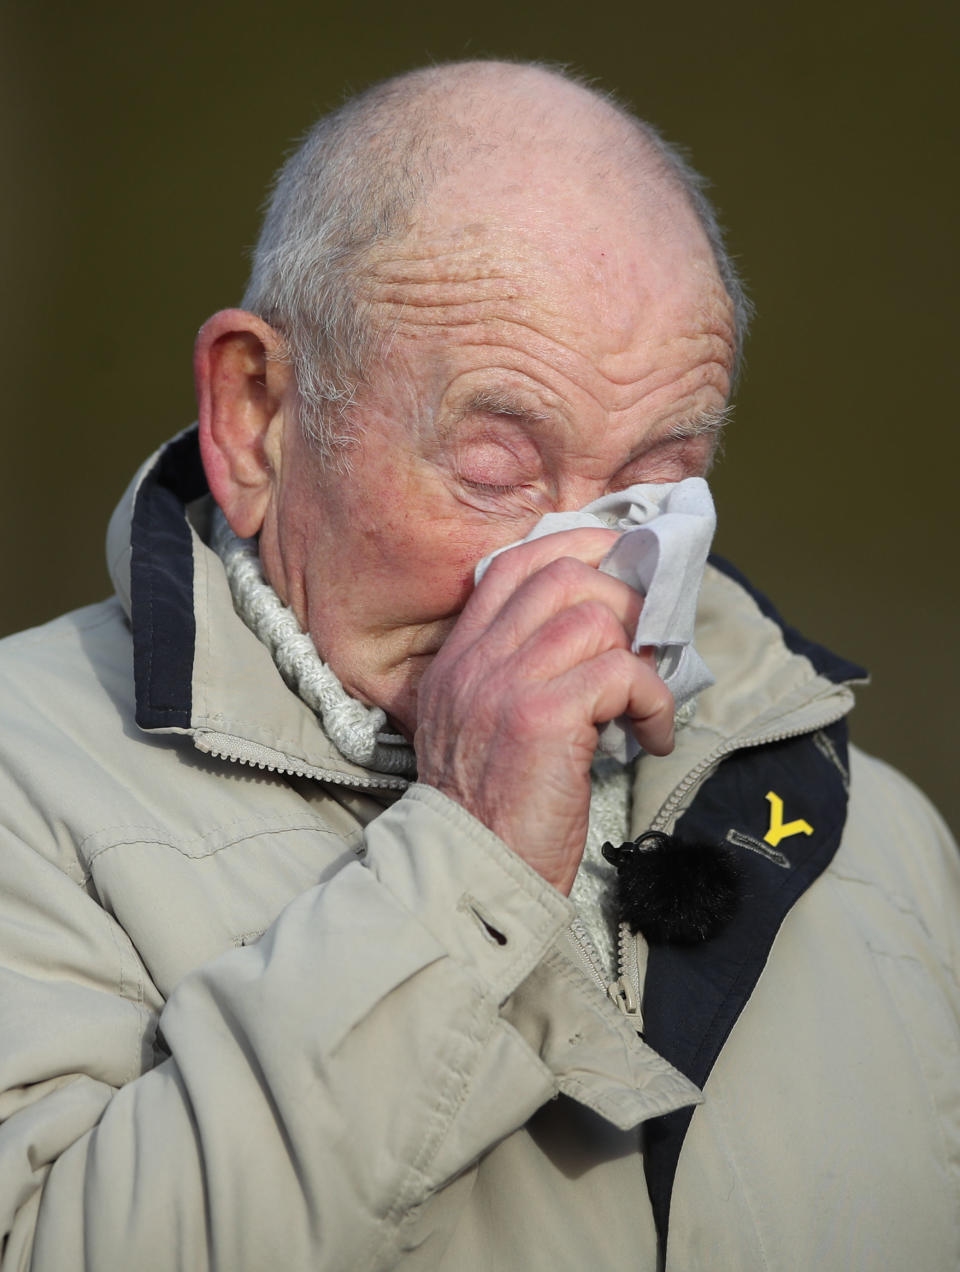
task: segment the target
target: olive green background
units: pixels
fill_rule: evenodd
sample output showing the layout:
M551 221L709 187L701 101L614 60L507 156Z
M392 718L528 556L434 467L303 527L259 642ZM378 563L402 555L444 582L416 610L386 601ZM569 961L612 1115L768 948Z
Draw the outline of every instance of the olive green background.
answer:
M238 301L267 183L291 140L346 92L424 60L494 54L568 62L613 88L690 153L707 174L758 308L735 424L714 484L721 518L718 546L768 592L791 621L874 672L852 719L855 738L912 774L960 826L953 718L957 709L956 475L958 454L954 407L957 283L954 247L957 85L955 4L808 3L511 4L256 4L238 0L228 6L7 4L0 12L0 133L4 432L0 634L106 594L101 544L106 518L136 465L153 447L193 418L190 354L193 333L211 311Z

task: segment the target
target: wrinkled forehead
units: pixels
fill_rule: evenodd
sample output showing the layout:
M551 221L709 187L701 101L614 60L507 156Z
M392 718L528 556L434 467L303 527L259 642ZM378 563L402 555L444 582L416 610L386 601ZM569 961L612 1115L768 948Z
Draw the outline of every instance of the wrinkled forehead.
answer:
M731 321L730 305L705 236L692 214L678 198L655 201L643 210L624 202L599 200L593 191L572 191L544 183L526 188L504 185L494 208L488 194L434 204L399 242L381 245L368 261L361 290L367 300L392 311L402 324L469 322L507 307L515 319L555 325L559 339L593 347L598 355L616 353L637 339L638 333L675 325L715 327Z

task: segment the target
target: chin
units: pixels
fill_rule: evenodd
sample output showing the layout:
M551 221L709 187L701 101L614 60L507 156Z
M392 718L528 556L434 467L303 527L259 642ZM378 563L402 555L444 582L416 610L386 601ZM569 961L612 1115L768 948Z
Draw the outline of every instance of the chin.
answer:
M439 646L407 654L393 666L388 666L361 686L350 687L347 691L367 705L379 707L387 714L389 730L400 734L412 744L418 721L418 688L420 681L438 651Z
M404 736L412 745L418 722L417 699L417 688L420 679L428 664L428 660L418 659L419 667L411 669L404 686L391 696L390 701L380 704L387 714L389 727Z

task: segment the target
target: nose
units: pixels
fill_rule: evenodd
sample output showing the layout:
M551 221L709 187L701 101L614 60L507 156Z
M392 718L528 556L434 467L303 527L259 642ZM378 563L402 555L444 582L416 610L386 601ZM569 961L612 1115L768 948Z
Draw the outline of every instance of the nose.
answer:
M585 478L574 478L562 484L558 491L556 507L556 512L578 511L601 497L608 492L606 484L602 481Z

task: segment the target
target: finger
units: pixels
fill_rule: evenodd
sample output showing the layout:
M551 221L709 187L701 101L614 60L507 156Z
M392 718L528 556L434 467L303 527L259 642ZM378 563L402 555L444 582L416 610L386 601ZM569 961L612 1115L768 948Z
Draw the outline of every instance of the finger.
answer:
M620 636L632 636L639 620L643 602L642 596L626 584L568 556L549 563L528 578L506 600L500 611L476 637L493 656L507 656L526 642L545 624L566 611L587 605L586 617L595 620L601 617L594 609L606 611L618 632L617 646L621 645Z
M565 557L572 558L592 567L596 567L619 537L617 532L598 526L562 531L511 547L493 560L465 606L463 617L479 626L487 626L494 615L525 580L553 561Z
M611 649L629 650L630 639L622 618L608 605L597 599L589 598L562 609L541 622L509 659L509 672L520 681L547 681L562 675L579 664L596 658ZM507 618L506 611L495 623L491 631L503 625Z
M541 548L536 563L527 557L518 567L498 570L486 587L494 565L469 599L447 642L453 649L471 644L490 629L503 616L504 622L495 634L506 648L518 647L542 621L563 608L596 597L606 602L631 631L635 629L643 600L636 591L611 575L601 574L593 563L603 559L603 544L582 542L571 545L578 549L579 556L555 556L556 544L548 557ZM582 535L582 530L544 537L548 539L567 538L569 534ZM529 546L539 546L543 540Z
M589 661L581 663L553 681L551 688L558 702L578 703L581 711L586 711L593 725L601 725L621 716L628 716L636 740L651 754L666 755L673 749L674 719L674 699L668 688L648 663L625 650L611 649Z

